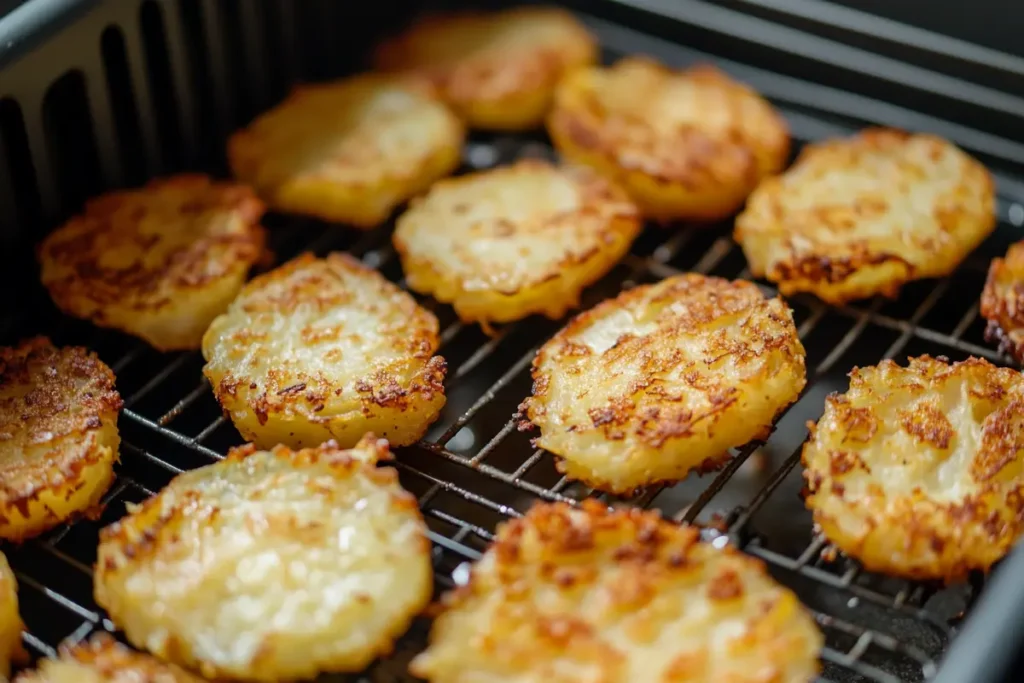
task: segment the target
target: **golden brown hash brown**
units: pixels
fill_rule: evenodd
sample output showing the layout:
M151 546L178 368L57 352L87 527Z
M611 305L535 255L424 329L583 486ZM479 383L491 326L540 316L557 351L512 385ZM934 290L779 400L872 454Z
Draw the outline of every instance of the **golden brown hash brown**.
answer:
M986 340L998 344L1000 352L1008 354L1019 362L1024 362L1024 240L1010 246L1004 258L994 258L991 264L981 298L980 307L981 314L988 322L985 334Z
M804 349L798 337L790 310L780 298L766 300L754 283L688 274L634 288L576 317L539 350L533 365L534 393L520 408L527 419L541 431L534 443L560 457L558 468L569 477L605 491L623 494L641 486L683 479L689 472L715 469L728 461L730 448L768 437L775 417L798 397L805 383Z
M895 296L905 282L947 275L991 232L995 225L994 183L986 168L951 144L936 136L873 128L852 137L808 145L790 170L759 185L736 222L735 238L741 245L754 275L776 282L784 295L809 291L828 303L839 304L876 295Z
M43 659L35 670L19 674L13 683L200 683L204 680L172 664L164 663L149 655L137 652L122 645L107 633L98 633L85 642L72 645L61 645L57 659Z
M256 118L249 126L231 136L228 147L229 162L235 176L250 185L274 208L368 229L382 223L398 205L458 167L464 133L462 123L434 95L429 85L416 79L364 74L326 84L302 86L291 93L280 105Z
M789 148L788 128L772 107L755 92L710 66L702 65L680 70L671 69L645 57L626 57L610 67L594 67L569 74L557 88L554 107L548 118L548 130L556 147L566 158L590 165L620 182L649 217L665 221L677 219L715 220L733 214L762 178L779 170L786 161Z
M431 599L433 576L426 528L414 497L401 488L394 467L377 467L376 462L390 458L387 442L368 434L352 451L343 451L333 441L314 449L257 451L252 445L233 449L225 460L175 477L167 487L101 533L95 576L95 598L135 646L208 677L252 681L306 680L322 672L361 671L377 656L390 652L394 641Z
M376 55L376 67L388 71L409 71L425 76L435 84L446 101L474 128L517 130L538 127L550 107L555 86L564 75L574 69L595 62L598 52L595 40L569 12L551 7L524 7L495 12L465 12L429 17L415 24L405 32L379 46Z
M294 447L314 446L333 438L344 446L352 446L369 430L386 437L393 445L406 445L417 441L436 418L445 402L443 383L447 366L441 357L433 355L439 345L437 320L408 294L370 268L346 254L334 253L321 260L307 253L249 282L227 312L212 323L203 340L204 372L224 410L245 438L267 448L280 443Z
M590 499L578 510L561 503L537 505L523 518L500 525L495 542L473 567L468 584L444 596L427 650L412 661L411 672L434 683L468 683L472 681L505 681L511 683L564 683L595 680L603 683L670 682L713 683L797 682L815 679L822 637L793 594L772 580L760 562L729 547L720 550L699 541L698 530L662 521L657 512L634 509L611 511Z
M116 419L123 402L115 389L113 372L92 353L78 347L56 349L46 338L29 339L12 348L0 348L0 538L16 541L38 534L78 515L93 513L114 478L113 467L118 458L119 438Z
M842 551L860 560L867 569L913 579L960 580L972 570L986 570L1004 555L1019 536L1024 515L1024 377L1018 372L974 358L950 364L945 360L924 356L910 360L908 368L887 360L877 366L853 370L848 392L829 396L822 418L814 425L802 456L809 493L806 503L826 537Z
M399 219L393 238L411 288L452 305L461 319L472 322L509 322L538 312L556 319L578 304L582 290L608 272L626 252L642 227L639 214L625 193L592 171L581 167L555 166L540 160L525 160L511 165L439 182Z
M23 626L19 611L19 604L17 592L17 582L4 555L0 552L0 680L5 680L9 676L12 660L22 655L21 637Z
M233 183L213 182L207 176L187 174L152 181L143 188L111 192L86 203L84 212L53 232L42 243L39 254L42 280L57 306L67 314L138 336L160 351L196 349L209 322L226 308L243 284L251 267L264 255L264 231L258 224L265 207L249 188Z

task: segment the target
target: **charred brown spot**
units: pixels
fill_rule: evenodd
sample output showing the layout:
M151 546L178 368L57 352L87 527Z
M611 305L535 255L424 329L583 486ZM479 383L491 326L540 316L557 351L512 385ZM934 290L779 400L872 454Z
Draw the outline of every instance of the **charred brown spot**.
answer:
M931 403L920 403L910 410L903 410L899 412L900 425L909 434L915 437L918 441L941 450L948 450L956 432L944 413L935 405Z
M708 587L708 595L710 599L721 601L735 599L743 595L743 585L742 580L737 572L732 569L724 569L712 578Z
M845 430L843 441L850 441L862 443L867 443L873 438L878 428L878 423L876 417L869 408L850 406L845 398L837 397L831 400L837 411L837 416Z
M1003 470L1012 463L1024 458L1024 401L1013 401L992 413L984 420L980 444L970 466L971 475L976 481L985 482L998 478Z
M856 469L860 469L866 472L871 472L868 467L857 453L850 451L841 451L836 450L828 452L829 464L829 470L832 476L837 477L848 473Z

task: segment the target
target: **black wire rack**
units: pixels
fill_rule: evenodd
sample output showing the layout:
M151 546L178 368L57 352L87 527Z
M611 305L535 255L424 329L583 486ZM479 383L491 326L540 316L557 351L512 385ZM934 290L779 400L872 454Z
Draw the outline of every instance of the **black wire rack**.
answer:
M955 281L965 277L980 285L983 271L971 265L948 279L913 287L899 302L874 301L862 306L833 308L804 297L792 302L801 339L808 349L808 386L802 398L782 416L771 439L737 449L727 467L715 475L691 478L677 486L650 488L628 499L602 498L610 503L654 507L679 522L704 524L707 540L734 543L761 559L809 605L828 638L824 656L827 680L915 681L929 678L976 586L939 591L927 586L868 575L847 559L828 561L825 541L814 535L799 498L798 460L804 420L819 414L824 394L841 387L842 375L855 364L926 351L953 357L982 356L998 361L997 354L980 343L977 310L970 300L954 301ZM419 298L442 322L440 353L449 359L448 407L424 441L400 451L396 464L405 486L416 494L430 525L440 585L450 585L460 563L477 558L501 520L519 515L537 500L576 502L590 495L601 495L557 475L552 455L529 446L529 436L518 431L515 407L529 392L529 365L538 346L562 323L533 319L504 326L491 336L458 321L447 307ZM211 463L242 441L220 410L202 374L199 353L158 354L141 343L115 333L98 331L49 311L44 319L16 325L15 329L46 329L60 343L84 343L99 352L115 371L125 404L120 423L123 441L119 475L101 520L66 526L10 552L10 560L23 589L27 645L44 656L62 639L81 639L97 629L113 629L91 599L91 572L99 528L123 514L125 502L139 502L183 470ZM687 271L736 278L750 277L738 249L728 236L729 225L715 228L648 229L621 264L585 295L585 308L628 287ZM273 215L268 220L279 261L302 251L347 250L401 283L401 274L387 228L365 235ZM466 168L483 168L526 156L554 156L543 140L502 137L472 140L466 147ZM963 308L950 330L935 329L924 323L938 306ZM393 673L397 664L388 660L378 667ZM781 510L769 503L782 498Z
M796 591L826 634L823 680L895 683L930 679L983 586L980 577L949 589L865 573L856 563L835 553L815 531L802 502L799 456L807 421L819 417L826 394L846 388L846 374L855 366L928 353L957 359L972 356L1005 362L985 341L977 304L989 256L1001 252L1024 219L1024 185L1009 175L1001 174L998 233L951 277L907 286L898 298L834 307L803 296L789 300L807 354L808 384L799 400L781 416L770 439L734 450L734 457L720 473L690 477L676 486L649 488L625 500L603 496L559 475L551 455L530 445L530 434L517 430L516 407L530 392L529 366L537 348L565 322L533 318L504 326L488 337L477 326L461 324L449 307L418 297L441 321L441 354L448 360L447 407L421 443L399 451L396 466L405 486L417 496L430 526L439 590L449 586L491 541L497 523L520 515L538 500L576 502L594 494L607 502L659 509L669 519L701 525L709 543L731 543L764 561L773 574ZM25 293L19 313L0 323L0 338L5 342L42 331L61 344L78 343L93 349L114 369L125 404L119 424L122 436L121 461L102 518L62 527L18 547L4 547L19 581L27 644L35 655L53 655L56 644L114 628L92 600L92 572L99 529L122 516L127 502L139 502L164 486L177 473L214 462L241 439L220 409L202 375L199 353L159 354L138 341L59 316L38 286ZM730 238L731 223L707 227L647 228L626 258L584 295L583 309L636 285L687 272L749 279L744 256ZM935 123L878 102L714 58L724 69L762 89L782 110L798 145L827 136L848 134L871 123ZM402 272L390 242L391 225L365 234L310 220L271 215L266 220L278 262L304 251L348 251L403 285ZM708 60L706 55L622 25L587 19L606 47L607 57L644 51L676 64ZM463 171L488 168L526 156L555 157L543 136L473 136L465 146ZM361 676L328 680L406 681L405 663L422 645L427 622L417 623L395 652ZM694 0L679 0L712 30L721 10ZM227 82L225 63L215 63L210 76L214 86ZM952 127L984 149L990 140ZM1013 161L1014 148L1003 145L997 151ZM157 130L142 131L154 148ZM203 32L209 48L217 32ZM778 293L762 281L766 295ZM167 30L183 30L168 20Z

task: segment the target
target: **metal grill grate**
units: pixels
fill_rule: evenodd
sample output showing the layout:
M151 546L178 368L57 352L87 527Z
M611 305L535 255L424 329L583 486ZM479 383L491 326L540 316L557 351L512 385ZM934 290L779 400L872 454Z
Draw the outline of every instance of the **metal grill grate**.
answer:
M805 435L804 422L819 416L826 393L846 387L845 375L853 366L924 353L960 358L972 355L1001 360L984 342L976 305L987 262L979 255L946 280L910 285L896 302L876 300L859 305L831 308L804 296L790 300L808 357L808 385L802 397L780 419L769 441L740 448L726 468L713 476L691 477L677 486L651 488L621 503L657 508L673 519L704 524L708 540L733 542L759 558L811 608L827 636L824 679L834 681L920 681L931 677L961 618L980 591L980 580L948 590L867 574L846 558L828 559L824 540L813 535L810 519L800 500L799 449ZM137 341L59 317L39 290L25 307L33 316L11 321L0 333L6 341L42 330L61 343L78 343L97 350L115 371L126 404L121 421L122 461L103 518L62 528L17 548L5 548L21 584L27 644L39 655L50 655L61 639L82 639L96 629L112 629L92 600L91 572L99 529L124 513L124 503L142 501L181 471L210 463L241 439L223 416L200 372L202 361L197 353L160 355ZM503 327L492 337L459 322L449 308L421 299L442 321L442 354L449 362L447 410L422 443L401 451L397 463L404 485L417 495L431 528L439 585L447 587L463 562L477 558L501 520L521 514L536 500L578 501L593 492L558 475L551 455L533 448L512 417L530 387L528 367L535 351L562 323L534 319ZM712 228L648 229L624 261L584 296L584 309L633 285L689 271L735 278L749 277L743 258L724 225ZM279 261L302 251L348 250L400 283L401 272L386 229L361 235L305 220L270 215L267 221ZM553 156L546 140L530 137L502 136L472 138L465 151L466 169L491 167L524 156ZM852 131L826 112L808 114L807 99L788 82L781 96L801 107L784 110L798 142ZM405 661L421 646L424 624L418 624L397 652L365 675L365 680L404 680ZM638 51L628 30L597 23L603 38L619 52ZM1003 196L999 204L1004 234L1024 209ZM642 50L658 53L658 43L645 36ZM693 58L677 48L673 62ZM1000 251L1004 245L992 243L981 252Z

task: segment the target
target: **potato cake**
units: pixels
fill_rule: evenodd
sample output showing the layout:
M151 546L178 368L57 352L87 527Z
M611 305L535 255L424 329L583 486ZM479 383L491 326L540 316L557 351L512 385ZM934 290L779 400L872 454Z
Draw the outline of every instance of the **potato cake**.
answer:
M225 460L177 476L166 488L101 533L95 579L95 598L132 643L168 661L192 668L209 678L262 681L307 679L321 672L362 671L376 656L389 652L394 642L431 598L433 576L426 528L414 498L400 487L394 468L374 466L376 461L390 457L386 442L368 434L353 451L343 451L332 442L314 449L258 451L251 445L232 450Z
M138 336L160 351L195 349L211 320L224 311L244 283L250 268L264 255L264 232L259 223L265 207L249 188L232 183L215 182L204 176L188 174L155 180L142 188L112 192L87 202L84 212L50 234L40 246L41 279L57 306L67 314Z
M149 655L134 651L122 645L107 633L98 633L85 642L61 646L57 659L44 659L38 665L37 669L19 674L13 683L203 683L204 680L174 665L162 662Z
M5 680L9 676L12 660L22 653L21 638L23 624L20 618L16 579L12 572L5 556L0 552L0 680Z
M533 363L534 394L521 405L521 413L541 431L534 443L560 457L559 469L570 478L612 493L627 493L641 486L683 479L691 470L708 471L727 462L729 448L767 437L778 414L797 399L805 383L805 355L788 306L779 298L767 300L753 283L687 274L631 289L578 316L541 348Z
M1024 515L1024 377L1018 372L975 358L950 364L946 359L925 356L911 359L907 368L887 360L876 366L853 370L847 393L829 395L822 418L815 424L801 454L809 493L806 503L827 539L870 570L913 579L960 580L972 570L986 570L1004 555L1019 536Z
M935 136L873 128L849 138L808 145L790 170L759 185L736 222L735 237L742 247L754 275L777 283L783 295L809 291L827 303L840 304L877 295L895 296L905 282L947 275L995 228L994 182L984 167L951 144Z
M771 578L762 563L727 546L720 550L700 541L697 528L677 526L661 519L658 513L634 509L611 511L590 499L578 510L561 503L536 505L525 517L500 526L494 543L472 569L468 583L445 596L426 651L413 660L411 672L433 683L468 683L475 680L532 683L599 681L606 683L682 680L698 683L784 681L791 683L815 680L823 638L794 595Z
M981 298L980 313L988 322L985 333L986 341L998 344L1000 352L1010 355L1019 363L1024 362L1024 240L1010 246L1004 258L994 258L991 264Z
M348 448L370 430L385 437L394 445L406 445L417 441L436 418L445 402L443 383L447 366L442 358L432 355L439 345L438 321L409 295L375 271L346 254L335 253L321 259L307 253L249 282L227 312L212 323L203 340L204 372L224 410L245 438L266 449L281 443L295 448L314 446L332 438Z
M403 71L421 74L435 83L449 105L473 127L482 129L517 130L539 127L550 106L555 86L564 75L574 69L595 62L598 52L595 39L570 13L554 7L523 7L494 12L463 12L426 18L378 48L375 61L378 68L387 71Z
M118 459L120 442L116 419L123 403L114 386L114 373L93 354L80 347L56 348L47 339L39 337L25 341L12 348L0 348L0 538L17 541L36 535L77 516L94 512L114 478L113 468Z
M229 162L235 177L254 187L270 206L280 211L306 215L365 229L373 228L387 219L395 207L458 167L465 130L457 117L435 98L431 87L412 79L363 74L331 83L301 86L276 107L255 119L249 126L231 136L228 147Z
M460 319L471 322L507 322L538 313L557 319L578 304L581 291L607 273L625 254L642 227L638 212L623 191L585 167L556 166L540 160L523 160L514 164L439 182L400 218L393 239L411 288L453 306Z
M789 147L788 127L771 106L755 92L707 64L676 71L644 57L626 57L610 67L583 68L566 77L556 90L555 103L546 124L554 144L566 158L593 166L624 186L647 216L660 221L721 219L735 212L762 178L779 170L787 159Z

